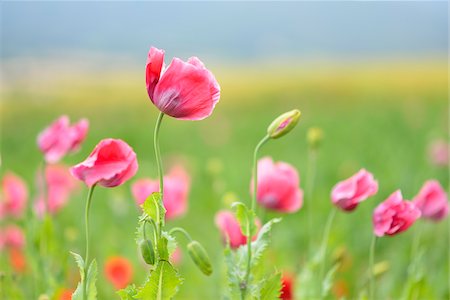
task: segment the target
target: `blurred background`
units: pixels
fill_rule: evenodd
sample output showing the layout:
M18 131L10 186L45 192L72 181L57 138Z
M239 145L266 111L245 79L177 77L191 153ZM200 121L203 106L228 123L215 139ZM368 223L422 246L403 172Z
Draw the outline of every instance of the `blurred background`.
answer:
M448 2L418 2L142 2L2 2L1 7L1 173L11 170L26 179L33 199L36 170L43 158L36 145L37 134L61 114L68 114L73 121L86 116L91 123L88 138L79 152L65 159L66 165L72 165L84 159L101 138L111 137L124 139L136 150L140 167L135 179L158 176L151 141L157 111L146 95L144 70L149 46L166 49L166 66L174 56L184 59L197 55L215 75L221 86L222 96L212 116L200 123L165 119L162 126L161 147L166 171L173 164L182 163L189 172L192 180L188 214L170 223L168 227L181 225L204 244L211 254L216 270L212 277L204 277L185 255L180 267L185 282L180 291L180 299L216 299L224 287L221 237L213 224L215 213L234 200L249 201L252 152L257 142L264 136L267 125L278 115L293 108L302 110L301 122L292 134L267 144L261 154L291 163L299 170L302 189L306 182L307 153L306 132L310 126L323 128L325 138L318 155L316 186L313 197L316 244L320 241L326 217L331 209L329 194L334 184L364 167L374 173L380 184L380 193L351 214L339 214L333 228L329 250L345 249L350 264L337 275L350 299L355 297L362 285L372 231L371 210L396 189L400 188L407 199L414 197L425 180L435 178L448 190L447 166L435 166L428 150L438 140L448 141ZM105 257L123 255L132 261L134 268L134 283L141 284L146 271L138 259L134 238L134 231L139 213L132 196L129 183L115 189L97 189L92 209L92 255L103 269ZM266 259L280 270L294 272L300 271L306 258L307 225L304 210L283 217L283 222L274 229L272 249ZM380 280L378 295L399 297L406 274L413 230L397 237L380 239L377 259L390 261L391 268ZM432 298L440 299L446 292L446 270L441 266L447 259L445 222L431 224L421 221L426 230L423 239L427 252L426 285ZM79 221L83 213L86 190L82 188L55 218L65 255L70 249L82 253L84 247L83 225ZM66 254L67 279L62 281L65 287L74 288L78 279L74 262ZM111 299L114 289L101 274L99 280L100 299ZM277 214L268 212L266 219Z

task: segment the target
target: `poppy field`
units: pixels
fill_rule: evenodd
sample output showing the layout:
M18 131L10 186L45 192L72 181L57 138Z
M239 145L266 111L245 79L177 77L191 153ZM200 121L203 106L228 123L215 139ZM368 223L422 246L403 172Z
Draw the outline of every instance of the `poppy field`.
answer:
M10 85L2 91L1 123L0 274L0 299L372 299L448 299L450 292L448 169L448 93L446 65L440 61L410 62L322 66L295 65L215 65L201 58L167 58L163 49L151 47L139 71L69 74L52 78L39 78L34 85L25 79Z

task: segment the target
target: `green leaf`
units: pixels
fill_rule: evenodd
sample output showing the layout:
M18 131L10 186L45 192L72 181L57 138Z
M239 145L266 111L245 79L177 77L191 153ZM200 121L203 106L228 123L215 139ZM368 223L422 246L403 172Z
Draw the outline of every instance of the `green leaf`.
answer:
M247 208L242 202L235 202L232 204L232 208L236 210L236 217L240 226L242 232L245 236L250 237L254 236L257 232L257 227L255 223L255 213Z
M97 278L97 273L98 273L96 260L94 259L91 263L88 269L86 286L87 292L87 299L90 300L96 300L97 298L97 290L95 285Z
M85 273L85 264L83 259L79 254L72 252L70 252L74 257L79 269L80 275L80 281L78 284L76 289L72 295L72 300L83 300L83 285Z
M135 284L127 286L127 287L116 292L121 298L121 300L134 300L136 295L137 295L137 290Z
M168 246L168 240L164 237L162 236L159 240L157 246L158 253L160 261L161 260L168 261L169 257Z
M165 231L162 232L162 237L166 238L167 240L167 248L169 255L169 256L175 251L177 247L177 243L175 238L167 232Z
M172 299L178 291L178 287L182 284L182 280L177 272L168 261L160 261L155 270L151 274L149 278L141 289L136 296L137 299L152 300L165 300Z
M278 299L280 295L282 286L281 285L281 273L278 272L276 273L266 280L264 280L262 286L259 299L263 300L267 300Z
M157 222L159 221L162 225L163 227L164 225L165 219L165 215L166 211L163 205L161 194L162 193L156 192L154 192L148 197L142 205L143 211L151 218Z
M230 249L229 244L224 250L225 261L227 268L227 279L231 299L239 299L241 294L240 285L243 278L245 274L245 265L244 260L239 262L237 254Z

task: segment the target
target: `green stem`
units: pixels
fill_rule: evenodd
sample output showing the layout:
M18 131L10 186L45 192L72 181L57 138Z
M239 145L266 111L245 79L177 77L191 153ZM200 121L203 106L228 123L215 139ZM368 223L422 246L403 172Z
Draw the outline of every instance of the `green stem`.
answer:
M159 144L159 133L161 124L164 114L163 112L160 112L157 119L154 131L154 150L157 164L159 180L159 191L161 194L161 201L163 201L164 182L163 173L162 161L161 156ZM158 236L162 235L161 234L162 228L162 219L161 221L159 214L158 216Z
M251 209L253 213L255 210L257 198L258 174L258 165L257 163L258 153L260 149L270 138L267 134L257 145L255 148L253 158L253 196L252 198ZM248 254L247 261L247 266L244 285L243 283L241 290L242 291L241 296L242 299L245 299L245 297L249 280L251 265L252 254L251 243L250 224L249 220L247 218L247 228L246 232L247 240L247 250Z
M270 138L267 134L257 145L254 151L253 160L253 195L251 209L252 211L256 211L255 210L257 195L258 173L257 171L258 167L257 162L258 153L260 149Z
M376 241L377 239L375 235L373 235L370 248L369 265L369 300L374 300L375 298L375 286L374 269L375 253Z
M95 183L89 190L88 193L85 210L85 232L86 246L85 259L84 278L83 295L83 299L87 299L87 290L86 292L87 284L87 272L89 264L89 214L91 203L93 192L95 187Z
M325 274L325 267L326 255L329 238L331 227L336 214L337 210L336 208L333 208L331 212L329 214L324 232L321 245L319 255L320 253L321 260L320 265L321 263L319 277L321 281L322 282L323 282Z
M312 252L313 228L312 223L312 203L313 203L312 199L314 187L315 180L316 166L316 153L317 153L315 149L310 148L308 152L307 171L307 175L306 198L306 208L308 227L309 238L308 240L309 250L309 254L313 253Z
M146 224L149 223L152 225L153 229L153 236L155 246L157 243L157 235L158 229L157 231L157 226L153 219L145 219L143 227L143 235L145 240L147 240L146 229Z
M176 228L172 228L169 232L169 235L171 235L176 232L178 232L185 236L188 241L191 242L192 240L192 239L188 232L182 228L180 227L174 227Z

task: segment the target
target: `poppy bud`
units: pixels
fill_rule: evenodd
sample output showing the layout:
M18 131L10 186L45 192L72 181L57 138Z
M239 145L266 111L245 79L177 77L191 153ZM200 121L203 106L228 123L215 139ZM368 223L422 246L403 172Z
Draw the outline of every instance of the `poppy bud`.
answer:
M212 272L212 266L208 255L206 251L200 243L196 241L191 241L187 246L188 252L190 256L199 269L206 275L209 276Z
M313 149L317 149L320 145L323 139L323 132L321 128L316 127L312 127L308 129L307 134L307 141L309 146Z
M141 254L145 262L150 265L154 265L155 261L155 254L152 242L148 239L141 241L140 246L140 248Z
M270 138L276 139L283 136L293 129L295 127L299 120L301 113L299 110L295 109L293 110L285 113L281 115L272 122L269 126L267 132Z

